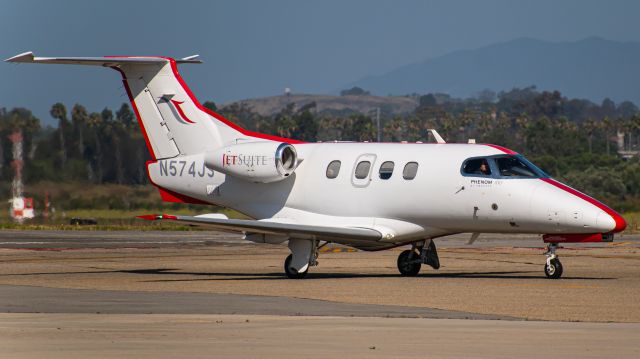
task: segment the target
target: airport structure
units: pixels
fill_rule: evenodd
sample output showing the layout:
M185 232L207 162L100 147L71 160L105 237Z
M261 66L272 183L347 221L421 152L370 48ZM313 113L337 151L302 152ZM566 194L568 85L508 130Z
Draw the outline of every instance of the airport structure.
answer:
M28 198L24 197L24 193L22 176L24 163L23 160L23 139L22 132L18 130L10 134L9 138L12 143L13 160L11 164L14 170L14 177L12 183L12 197L9 201L10 207L10 216L16 221L21 223L26 219L31 219L35 217L33 198Z

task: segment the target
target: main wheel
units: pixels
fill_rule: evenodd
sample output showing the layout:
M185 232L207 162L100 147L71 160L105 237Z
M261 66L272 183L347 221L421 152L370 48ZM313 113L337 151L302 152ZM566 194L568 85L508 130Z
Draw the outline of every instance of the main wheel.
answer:
M284 263L284 269L286 274L288 278L293 279L300 279L304 278L307 274L308 270L308 268L303 272L298 272L291 268L290 269L290 264L292 260L292 255L290 254L286 259Z
M421 268L421 264L418 257L418 254L411 250L405 250L398 256L397 264L399 271L402 276L416 276L419 272Z
M563 268L561 263L558 259L555 259L551 260L549 265L545 264L544 268L545 274L548 278L553 279L557 279L561 277L563 272Z

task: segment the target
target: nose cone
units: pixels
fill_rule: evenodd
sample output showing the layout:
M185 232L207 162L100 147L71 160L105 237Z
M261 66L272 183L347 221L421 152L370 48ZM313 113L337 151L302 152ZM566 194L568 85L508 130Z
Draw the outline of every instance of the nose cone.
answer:
M622 231L626 228L627 224L623 217L619 214L613 210L603 204L600 204L609 210L608 211L604 211L599 214L597 218L597 223L598 227L604 229L603 232L608 232L617 233Z
M626 228L627 224L623 217L618 213L609 207L593 198L550 178L543 178L542 180L547 183L584 201L584 206L585 212L588 212L589 207L598 212L597 215L591 210L592 217L596 219L596 224L594 229L602 233L617 233L622 231Z
M604 233L612 232L615 233L623 231L627 226L626 222L623 217L616 212L610 209L610 213L603 211L600 212L597 217L596 224L598 230Z

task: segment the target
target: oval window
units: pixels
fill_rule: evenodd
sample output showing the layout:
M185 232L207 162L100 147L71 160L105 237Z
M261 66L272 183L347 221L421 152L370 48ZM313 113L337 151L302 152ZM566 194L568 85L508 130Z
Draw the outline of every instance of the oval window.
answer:
M391 178L394 168L394 162L390 161L386 161L380 166L379 175L380 179L382 179L386 180L390 178Z
M330 162L328 166L327 165L326 174L327 178L332 179L336 178L338 176L340 169L341 165L341 161L337 160L333 160L335 161Z
M368 177L371 165L371 162L367 161L360 161L356 167L355 174L355 178L358 179L363 179Z
M412 180L416 177L418 168L418 163L416 162L410 162L405 165L403 172L403 178L406 180Z

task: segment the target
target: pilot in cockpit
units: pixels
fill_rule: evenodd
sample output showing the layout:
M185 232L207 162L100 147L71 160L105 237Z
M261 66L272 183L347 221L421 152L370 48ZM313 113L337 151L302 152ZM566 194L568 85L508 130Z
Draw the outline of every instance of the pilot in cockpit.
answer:
M490 175L491 173L489 166L486 160L483 159L481 165L480 165L478 170L478 174L486 175Z

